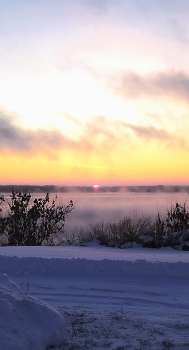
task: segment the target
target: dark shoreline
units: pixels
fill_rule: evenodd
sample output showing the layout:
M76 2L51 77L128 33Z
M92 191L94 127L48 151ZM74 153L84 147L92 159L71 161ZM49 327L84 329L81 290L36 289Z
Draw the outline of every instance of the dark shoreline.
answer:
M94 192L93 186L67 186L45 185L39 185L41 186L35 185L0 185L0 193L10 193L14 190L15 191L25 191L31 193L72 193L70 192L90 193ZM148 186L144 186L103 186L99 187L98 192L102 193L106 192L110 192L114 193L118 192L149 193L174 193L185 192L185 193L189 192L189 186L182 186L174 185L168 186L160 185Z

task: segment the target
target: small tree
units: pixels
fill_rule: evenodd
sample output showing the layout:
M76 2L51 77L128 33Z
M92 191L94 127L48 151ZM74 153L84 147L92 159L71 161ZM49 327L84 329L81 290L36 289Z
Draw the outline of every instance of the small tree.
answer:
M182 205L178 203L176 203L176 205L171 207L171 208L167 213L166 225L168 230L170 233L175 232L179 232L185 230L189 228L189 213L187 209L186 210L186 205L185 203Z
M160 217L160 214L158 213L155 224L154 235L154 237L153 242L155 247L167 246L171 246L173 247L178 244L179 244L179 239L182 234L183 236L183 232L189 230L189 213L186 207L186 203L182 204L177 203L173 206L171 206L171 207L167 212L166 217L163 221ZM185 232L185 238L189 235Z
M8 212L5 217L1 217L1 223L0 227L1 233L8 237L8 245L14 246L17 245L24 245L33 246L52 243L53 239L59 235L59 234L64 232L65 218L66 214L72 211L73 207L73 201L70 201L67 206L57 205L54 199L50 205L49 193L47 193L44 199L40 198L31 201L32 198L30 193L12 191L11 197L10 201L7 201L8 207ZM0 200L0 205L5 201L3 196Z

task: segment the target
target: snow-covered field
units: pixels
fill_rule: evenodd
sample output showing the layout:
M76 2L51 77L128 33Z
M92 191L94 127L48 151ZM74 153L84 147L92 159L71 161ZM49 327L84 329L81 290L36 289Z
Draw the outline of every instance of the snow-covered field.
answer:
M36 247L0 247L0 273L7 274L13 283L4 275L0 275L0 350L33 350L60 349L71 350L84 349L96 350L109 349L114 350L133 349L151 349L155 350L168 349L189 349L189 252L178 251L170 248L157 250L141 248L120 249L103 247L94 242L88 246Z

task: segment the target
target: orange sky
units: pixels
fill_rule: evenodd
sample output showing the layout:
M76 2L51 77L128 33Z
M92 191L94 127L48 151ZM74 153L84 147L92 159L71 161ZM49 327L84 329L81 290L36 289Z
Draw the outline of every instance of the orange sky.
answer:
M172 4L169 0L153 2L134 0L116 2L105 0L101 2L78 0L49 2L48 6L42 1L30 3L20 0L16 2L8 0L0 12L0 169L0 184L26 184L91 185L170 184L188 184L189 176L189 164L188 160L189 148L189 69L188 65L189 51L189 26L188 22L189 6L184 0L176 0Z

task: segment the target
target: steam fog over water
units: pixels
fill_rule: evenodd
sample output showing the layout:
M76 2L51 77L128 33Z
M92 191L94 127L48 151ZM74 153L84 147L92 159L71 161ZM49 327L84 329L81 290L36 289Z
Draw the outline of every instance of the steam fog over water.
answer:
M118 222L120 220L125 216L135 212L146 215L155 216L159 210L163 218L166 213L167 208L169 208L177 202L182 204L185 203L189 208L189 196L186 192L174 193L133 193L129 192L123 193L101 193L99 192L95 193L74 193L58 194L58 201L66 205L72 199L76 208L66 216L65 233L67 235L71 234L74 228L86 227L96 223ZM51 199L53 196L51 193Z
M160 192L104 192L97 191L91 192L66 192L64 193L60 192L50 192L50 201L57 197L56 205L60 204L67 205L71 199L75 207L72 212L66 215L65 226L65 235L68 236L72 234L75 229L86 228L93 224L99 223L116 222L133 213L155 217L159 211L162 219L165 217L168 207L169 208L177 202L181 204L186 203L186 206L189 210L189 196L186 190L183 190L178 192L168 192L164 191ZM33 198L45 198L46 193L37 193L31 191ZM5 196L7 199L11 196L6 194Z

